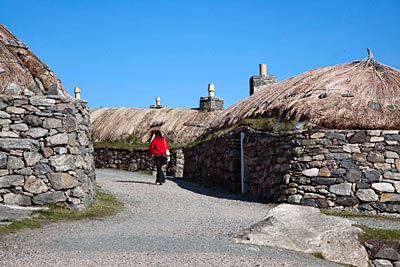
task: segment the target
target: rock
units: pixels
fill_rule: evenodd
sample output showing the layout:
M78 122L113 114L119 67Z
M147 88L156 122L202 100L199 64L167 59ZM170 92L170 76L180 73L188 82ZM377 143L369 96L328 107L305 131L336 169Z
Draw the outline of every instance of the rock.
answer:
M400 256L399 252L394 249L390 247L385 247L381 249L375 254L375 258L385 259L394 261L398 261L400 260Z
M396 152L390 151L386 151L384 154L385 157L388 158L399 159L400 157L398 153Z
M7 119L11 118L11 114L10 116L7 112L1 111L0 112L0 119Z
M396 159L395 161L395 165L398 172L400 172L400 159Z
M75 178L70 175L66 173L49 173L47 176L52 186L55 190L63 190L71 188L73 188L79 185L79 183Z
M73 170L75 167L75 160L73 156L72 155L68 155L62 154L63 155L58 155L50 157L50 165L55 168L55 171L60 172L64 171Z
M61 89L60 90L57 84L52 84L48 89L46 94L49 95L51 95L64 96L64 95Z
M393 181L393 186L394 186L397 193L400 193L400 181L395 181L394 183Z
M65 133L60 133L46 138L46 140L48 144L50 147L55 146L64 145L68 144L68 135Z
M23 95L26 96L31 96L35 95L35 93L28 89L24 89L23 91Z
M3 131L5 130L1 131L0 132L0 138L9 137L16 138L18 138L21 137L17 134L13 132L7 131Z
M343 144L343 149L345 152L352 153L361 153L360 149L358 144L345 144L344 146Z
M0 152L0 169L4 169L6 167L7 163L7 154L3 152Z
M21 90L19 85L15 83L8 83L5 88L4 93L4 94L13 95L19 95L21 94Z
M341 168L343 168L347 170L353 169L357 169L357 166L354 161L350 160L343 160L340 164Z
M372 202L380 200L378 196L373 189L358 189L356 193L357 198L364 202Z
M10 169L14 170L15 169L20 169L25 167L25 163L24 162L21 158L12 156L9 156L8 159L6 168L10 170Z
M62 123L64 128L67 132L71 132L76 131L77 125L75 118L71 116L66 116L68 117L63 118Z
M270 210L264 220L250 227L250 229L242 231L235 236L235 241L239 243L251 244L261 246L273 246L308 253L321 253L325 259L344 264L350 264L355 266L368 267L368 255L365 249L360 243L357 238L357 234L361 231L359 228L352 226L352 221L338 217L322 215L317 208L294 205L283 204Z
M371 187L377 191L380 192L394 192L395 190L395 189L392 184L388 183L373 183Z
M371 137L369 141L372 143L381 142L382 142L386 139L383 137Z
M48 134L48 130L41 128L31 128L28 132L28 136L32 137L33 138L38 139L38 138L46 136Z
M391 170L391 164L387 163L374 163L374 167L378 170L383 172Z
M323 177L330 177L331 175L331 171L328 169L330 168L324 167L320 169L319 168L318 176Z
M288 195L287 202L290 204L299 204L301 202L302 198L302 196L300 195L290 195L289 197Z
M34 194L38 194L43 193L48 191L48 187L47 186L41 179L36 177L37 176L29 176L24 185L24 189L29 192Z
M10 205L14 205L27 206L31 205L31 201L30 197L19 194L9 193L4 195L4 203Z
M349 183L343 183L339 184L332 185L329 187L329 191L335 194L342 196L349 196L351 192L351 184Z
M42 175L52 172L52 170L49 165L42 163L40 163L34 166L34 173L37 175Z
M33 211L33 209L31 210L27 209L23 209L20 207L13 208L12 206L4 205L0 205L0 221L10 221L8 222L15 221L20 221L24 219L28 218L32 215Z
M356 182L360 180L361 180L361 172L359 170L355 169L351 169L346 173L345 178L345 180L352 183Z
M58 119L52 118L48 118L44 120L43 125L44 128L49 129L60 128L62 125L62 121Z
M26 151L37 151L39 146L39 142L36 140L30 139L10 138L0 138L0 146L3 151L19 150Z
M383 193L382 195L381 193L380 200L382 202L400 202L400 194L388 193Z
M51 204L53 203L62 202L66 201L66 197L64 193L65 192L55 191L53 192L48 192L36 195L32 198L32 202L39 205Z
M30 98L30 103L35 106L51 106L55 105L55 100L53 99L48 98L45 96L34 96Z
M377 260L373 260L374 267L393 267L392 263L390 261L382 259L375 259Z
M319 172L319 169L317 168L310 168L312 169L307 169L302 171L302 174L308 177L317 177Z
M350 138L349 143L353 144L358 143L362 143L366 142L366 138L367 136L365 131L359 131L357 132Z
M358 201L355 197L347 196L337 197L336 203L340 206L350 207L358 205Z
M385 159L383 155L378 152L372 151L371 150L368 154L367 159L369 162L376 163L384 163L385 161Z
M317 133L313 133L310 137L312 139L319 139L325 137L325 133L321 132L315 132Z
M376 170L372 169L369 169L365 171L363 176L362 178L362 182L368 183L379 182L379 181L381 174L381 173Z
M18 186L23 185L24 181L24 176L20 175L8 175L0 177L0 188L5 188L13 186Z
M386 172L383 175L383 176L385 179L396 180L400 180L400 173Z
M24 152L23 156L25 161L27 165L28 166L32 166L39 162L42 158L42 155L40 153L34 152Z
M29 115L25 116L23 120L24 120L25 123L33 127L38 127L42 126L42 118L41 120L38 116L32 115Z
M342 140L346 140L345 136L343 135L345 134L331 133L327 133L326 136L329 139L335 139Z
M399 204L391 203L381 203L377 202L379 203L372 203L371 205L376 209L382 212L393 213L400 213L400 206Z
M16 124L10 125L10 129L13 130L18 131L22 131L24 132L29 130L29 126L28 128L27 124L23 123L18 123L20 124Z
M351 158L351 154L347 153L329 153L325 155L326 159L331 160L342 160Z
M45 158L47 158L53 155L53 150L51 148L47 147L43 147L41 150Z

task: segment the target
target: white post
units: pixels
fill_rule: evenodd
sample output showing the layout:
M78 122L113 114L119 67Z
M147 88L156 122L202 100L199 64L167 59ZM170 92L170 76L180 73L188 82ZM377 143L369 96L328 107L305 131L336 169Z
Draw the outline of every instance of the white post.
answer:
M244 143L245 133L243 132L241 132L240 136L241 152L240 150L241 158L241 194L244 195L244 182L245 178L244 165Z

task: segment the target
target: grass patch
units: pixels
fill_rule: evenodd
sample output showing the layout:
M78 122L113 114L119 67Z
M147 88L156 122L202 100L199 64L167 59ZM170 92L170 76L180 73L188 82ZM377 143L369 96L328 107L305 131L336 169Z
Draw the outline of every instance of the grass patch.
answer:
M310 253L315 257L321 259L326 260L324 256L323 256L321 252L317 252L313 253Z
M377 215L363 214L358 212L344 211L335 211L328 209L320 209L320 212L326 215L332 216L349 217L358 217L373 218L379 220L386 220L400 222L400 218L396 217L392 217L388 216Z
M355 225L360 228L365 232L359 233L359 236L360 240L376 239L387 240L396 240L400 239L400 230L392 229L382 229L370 228L366 226L362 225Z
M30 229L39 228L47 224L57 222L74 221L84 219L89 219L98 218L115 215L123 209L123 203L117 200L113 195L106 193L99 188L98 187L96 198L96 204L92 207L82 212L76 211L72 211L62 207L54 205L49 205L49 210L36 212L33 218L26 219L14 222L8 225L0 225L0 235L16 232L28 228Z

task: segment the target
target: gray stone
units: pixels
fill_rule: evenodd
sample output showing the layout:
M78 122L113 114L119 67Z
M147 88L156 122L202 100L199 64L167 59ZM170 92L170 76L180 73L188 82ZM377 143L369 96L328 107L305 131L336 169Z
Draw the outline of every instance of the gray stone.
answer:
M3 152L0 152L0 169L2 169L6 168L7 162L7 154Z
M6 108L6 112L10 114L16 114L18 115L23 114L27 111L25 109L17 107L11 106L10 106Z
M55 190L62 190L66 189L73 188L79 185L79 183L75 178L70 175L66 173L51 173L47 175L47 176L52 186Z
M375 259L377 260L373 260L374 267L393 267L392 263L388 260L380 259Z
M366 142L366 140L367 136L365 131L359 131L357 132L350 138L349 143L353 144L358 143L362 143Z
M333 133L330 133L326 134L326 137L329 139L335 139L342 140L346 140L345 136L343 134Z
M6 221L12 222L13 221L19 221L28 218L32 215L33 211L33 209L24 209L20 207L16 208L15 208L11 206L4 205L0 205L0 220L1 222Z
M14 83L8 83L5 88L4 93L4 94L13 95L20 95L21 91L20 86L18 84Z
M26 96L32 96L36 94L30 90L25 88L23 91L23 95Z
M373 183L371 187L375 190L381 192L395 192L395 189L391 183Z
M312 184L315 185L331 185L336 183L337 179L336 178L320 177L316 177L318 178L313 178L311 181Z
M235 238L235 242L263 246L269 246L310 253L321 253L325 259L335 262L363 267L368 267L368 255L365 248L358 242L357 234L362 230L352 225L352 221L345 219L321 214L318 209L296 205L283 204L270 210L264 220L237 234Z
M69 150L65 147L56 147L53 149L56 154L66 154L68 151ZM73 154L72 152L71 154Z
M379 200L379 198L378 196L373 189L358 189L356 193L357 198L364 202L374 202Z
M328 160L342 160L351 158L351 154L347 153L329 153L325 155L325 158Z
M302 174L308 177L317 177L319 172L319 169L317 168L310 168L312 169L307 169L302 171Z
M4 126L2 127L7 126L13 122L9 119L0 119L0 125Z
M75 118L71 116L68 116L64 118L63 117L62 122L63 126L66 131L69 132L76 131L77 125Z
M19 131L28 131L29 129L29 127L24 123L20 123L18 124L10 125L10 129L12 130Z
M53 146L64 145L68 144L68 135L65 133L60 133L46 138L46 139L48 146L52 147Z
M400 158L399 154L396 152L390 151L386 151L384 154L386 158L389 158L396 159Z
M343 183L339 184L332 185L329 187L329 191L332 193L342 196L349 196L351 192L351 184L349 183Z
M56 105L56 111L57 111L63 114L70 114L75 115L76 111L74 104L70 103L61 103Z
M360 149L358 145L359 144L346 144L344 145L343 146L343 150L344 152L353 153L361 153Z
M26 167L28 168L23 168L18 170L14 170L12 171L16 174L25 175L31 175L33 172L32 168Z
M343 160L342 162L341 160L340 166L345 169L348 170L353 169L357 169L357 166L354 161L350 160Z
M44 163L40 163L34 166L34 173L37 175L42 175L52 172L52 170L49 165L48 165Z
M398 135L386 135L387 140L391 140L398 141L399 143L400 139L400 135L396 134Z
M331 172L331 176L338 177L344 177L345 173L346 175L346 170L341 168L336 168L338 169L333 169Z
M34 152L24 152L23 157L24 155L24 159L27 165L28 166L32 166L39 162L42 158L42 155L40 153Z
M393 185L395 188L397 193L400 193L400 181L395 181L394 180Z
M12 156L9 156L8 159L6 168L10 170L11 169L20 169L25 167L25 163L24 162L21 158Z
M350 207L358 205L358 201L355 197L347 196L342 196L337 198L336 203L340 206Z
M47 147L43 147L41 150L45 158L48 158L53 155L53 150L51 148Z
M47 186L41 179L36 177L37 176L29 176L25 182L24 187L25 190L29 192L34 194L38 194L43 193L48 191L48 187Z
M42 137L46 136L48 134L48 130L41 128L31 128L28 132L28 136L29 136L36 139Z
M31 201L30 197L19 194L9 193L4 195L4 204L13 205L27 206L31 205Z
M48 89L46 94L49 95L64 96L63 92L62 91L58 86L57 84L52 84Z
M43 122L42 123L42 118L41 120L38 116L32 115L29 115L25 116L23 120L24 120L25 123L33 127L39 127L41 126Z
M375 203L370 204L376 209L377 209L382 212L393 213L400 213L400 206L399 204L387 203L382 203L379 202Z
M0 188L7 188L13 186L18 186L23 185L24 181L24 176L22 175L8 175L0 177Z
M290 204L299 204L301 202L302 198L302 196L300 195L290 195L289 197L288 195L287 202Z
M400 194L390 193L382 193L380 197L380 202L397 202L397 204L400 200Z
M345 180L346 180L353 183L358 181L361 180L361 172L359 170L355 169L351 169L346 173Z
M62 127L62 121L59 119L52 118L48 118L44 120L43 125L44 128L49 129L59 128Z
M90 142L87 135L83 133L78 133L78 142L83 146L87 146L91 143Z
M376 163L384 163L385 161L385 159L383 155L379 153L374 151L370 151L368 154L367 159L369 162Z
M9 137L13 138L17 138L21 137L17 134L13 132L8 131L4 131L4 130L0 132L0 138L5 138Z
M0 112L0 119L7 119L11 118L11 114L10 116L7 112L1 111Z
M30 103L35 106L44 106L46 107L55 105L55 100L47 97L45 96L34 96L30 98Z
M385 172L383 175L383 176L385 179L396 180L400 180L400 173L394 172Z
M66 171L75 169L75 160L73 156L71 155L61 154L63 155L58 155L50 157L50 165L56 169L54 170L58 172L61 171Z
M52 204L59 202L63 202L66 201L66 197L64 193L65 192L55 191L53 192L48 192L40 194L37 195L32 198L32 202L39 205Z
M362 182L368 183L379 182L379 181L381 174L379 171L373 169L369 169L365 171L363 176L362 178Z

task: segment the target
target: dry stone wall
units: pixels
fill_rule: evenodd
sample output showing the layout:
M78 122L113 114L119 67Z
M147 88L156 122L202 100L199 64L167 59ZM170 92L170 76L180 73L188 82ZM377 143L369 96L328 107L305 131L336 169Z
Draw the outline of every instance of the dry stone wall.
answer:
M339 207L374 213L400 213L400 134L398 130L391 131L371 130L321 130L288 132L282 135L254 131L247 129L241 129L228 135L185 150L185 177L194 177L212 180L229 188L234 192L240 192L240 148L239 131L245 131L246 137L244 141L245 167L245 190L247 194L271 202L283 202L325 208Z
M0 203L9 205L30 206L58 203L64 203L72 209L83 210L95 202L96 186L89 114L85 101L76 100L58 96L8 96L2 95L0 101Z

